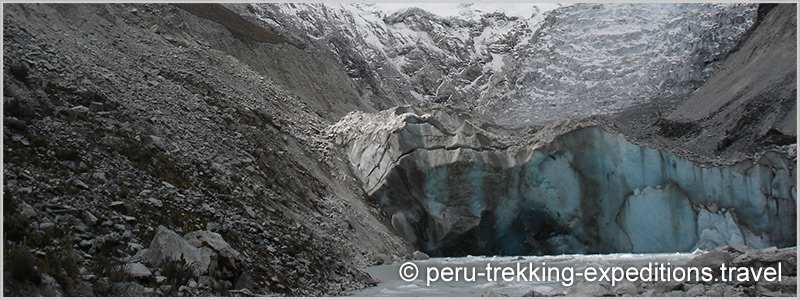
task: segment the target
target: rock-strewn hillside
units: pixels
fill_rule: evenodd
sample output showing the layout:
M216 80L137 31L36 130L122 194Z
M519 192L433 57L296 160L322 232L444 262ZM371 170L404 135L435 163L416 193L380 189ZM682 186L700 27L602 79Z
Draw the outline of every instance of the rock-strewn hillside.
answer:
M330 157L332 148L320 134L328 124L317 113L328 109L298 92L276 83L270 73L252 64L256 56L268 57L291 53L298 55L281 61L294 66L312 66L326 58L306 61L316 55L279 41L260 41L238 35L224 26L171 5L97 5L25 4L4 6L3 42L4 176L5 295L193 295L226 294L235 289L243 294L332 295L368 285L371 280L358 267L398 259L411 250L376 218L375 210L366 204L346 165ZM294 76L309 76L315 69L297 70L290 66ZM336 107L349 109L330 93ZM316 84L335 75L305 84ZM176 262L182 255L186 263Z

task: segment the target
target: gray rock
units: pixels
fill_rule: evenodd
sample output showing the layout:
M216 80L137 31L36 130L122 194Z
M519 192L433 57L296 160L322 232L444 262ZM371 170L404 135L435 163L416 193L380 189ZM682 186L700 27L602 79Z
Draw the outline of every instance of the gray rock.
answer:
M412 259L417 260L426 260L430 258L426 253L419 251L415 251L412 255Z
M215 251L222 258L227 258L234 267L236 263L241 260L241 254L227 243L220 234L214 232L202 230L191 232L184 235L184 239L190 244L198 248L205 246L209 247Z
M125 213L127 212L127 209L124 202L120 201L113 201L109 204L111 208L120 212Z
M103 182L107 180L106 176L104 172L95 172L92 174L92 178Z
M83 117L87 116L90 111L87 107L80 105L73 107L66 111L67 115L71 117L79 116L83 116Z
M798 281L796 277L783 276L778 280L770 282L766 281L762 281L758 283L758 286L770 291L777 292L792 294L792 293L796 293L797 289L797 285Z
M508 295L495 291L486 291L480 295L482 296L480 297L508 297Z
M663 296L668 297L685 297L685 293L683 291L677 290L675 291L670 291L663 294Z
M90 212L86 210L84 210L82 214L83 220L87 225L91 226L96 224L98 220L98 218L96 217Z
M89 110L93 112L99 112L104 110L104 105L103 103L95 102L91 102L89 106Z
M162 201L155 198L148 198L148 203L149 203L154 206L154 207L159 208L163 207L163 205Z
M77 281L71 290L71 297L92 297L96 296L93 289L92 284L84 280L77 280Z
M567 291L566 296L571 297L594 297L613 296L616 294L608 288L605 283L593 282L582 281L576 284Z
M209 248L198 248L189 243L183 238L172 230L160 225L148 249L145 249L136 254L147 264L153 266L163 266L166 262L184 259L189 267L193 269L196 275L208 274L211 263L211 258L214 254Z
M86 250L90 249L93 245L94 244L93 241L95 240L83 240L79 243L79 247L82 249Z
M89 230L88 225L87 227L84 223L80 223L72 227L78 232L88 232Z
M39 229L43 231L47 231L54 228L55 224L51 222L44 222L40 224Z
M721 283L717 283L717 284L712 285L707 288L704 295L702 296L711 297L722 297L724 293L725 289L725 285Z
M258 286L257 284L247 272L243 272L239 277L236 282L234 286L234 289L238 290L245 289L253 290L254 289Z
M36 217L37 214L35 210L31 206L26 203L21 203L19 207L19 211L20 215L24 217L26 219L30 219Z
M694 285L686 291L686 296L691 297L696 297L703 296L705 293L705 286L702 284L698 284Z
M150 269L144 265L140 263L129 263L124 266L124 268L125 272L135 278L144 278L152 276L152 273Z
M63 293L61 288L58 282L51 275L47 274L41 274L41 281L39 285L41 289L41 295L47 297L62 297Z
M200 288L211 289L216 289L216 288L218 284L217 283L212 277L208 276L200 276L197 283Z
M169 295L172 289L172 285L166 284L168 285L162 285L158 287L159 292L163 294L164 295Z
M141 284L134 282L116 282L111 284L109 294L110 296L119 297L123 296L130 297L138 297L152 295L150 291L144 288Z
M563 294L558 292L554 289L548 286L540 285L541 286L536 286L531 290L521 295L521 297L548 297L563 296Z
M82 189L87 190L89 189L89 186L87 184L82 181L78 179L73 179L72 182L73 185Z
M717 213L718 210L719 212L719 207L717 203L713 202L712 203L708 203L706 206L707 210L712 213Z
M637 295L639 291L638 290L637 285L632 282L625 280L623 280L623 281L616 284L616 287L614 287L614 291L616 295L625 296L633 296Z
M142 138L142 143L147 147L162 150L166 150L166 144L164 140L160 137L152 135L147 135Z

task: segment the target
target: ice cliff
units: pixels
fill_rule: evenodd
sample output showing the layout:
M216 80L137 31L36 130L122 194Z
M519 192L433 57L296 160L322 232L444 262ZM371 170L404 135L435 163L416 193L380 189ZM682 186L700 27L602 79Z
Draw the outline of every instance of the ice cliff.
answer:
M510 133L465 113L448 109L405 106L373 114L354 112L329 128L330 135L346 149L353 170L371 199L380 205L395 231L416 247L434 255L499 254L508 255L535 254L693 251L697 248L708 249L727 244L743 244L755 248L793 245L796 235L796 171L793 162L784 154L771 151L732 165L703 165L673 154L636 145L596 124L575 122L559 122L526 132Z

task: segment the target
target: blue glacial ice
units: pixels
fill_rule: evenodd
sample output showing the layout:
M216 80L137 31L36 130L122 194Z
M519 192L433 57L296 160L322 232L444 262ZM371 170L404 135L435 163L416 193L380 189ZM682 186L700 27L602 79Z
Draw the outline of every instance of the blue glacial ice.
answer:
M396 231L416 248L437 256L562 254L567 253L620 253L684 252L740 243L755 248L794 245L796 240L796 172L793 161L785 154L768 151L757 157L726 166L698 164L678 155L633 144L619 134L609 133L599 126L574 125L558 127L538 142L510 143L455 114L436 112L419 112L406 106L374 114L352 114L331 129L346 146L355 173L361 180L368 195L378 203Z

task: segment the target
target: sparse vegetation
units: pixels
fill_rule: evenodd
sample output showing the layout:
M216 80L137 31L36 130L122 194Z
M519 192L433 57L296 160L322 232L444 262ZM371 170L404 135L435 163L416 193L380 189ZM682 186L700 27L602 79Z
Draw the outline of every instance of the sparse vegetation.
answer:
M189 266L186 263L185 259L182 257L178 260L172 260L167 262L161 272L161 275L167 277L166 282L172 286L174 291L178 287L187 283L189 279L193 277L193 273Z
M118 194L119 199L126 199L128 196L130 192L126 186L122 186L119 191Z
M161 179L177 187L184 188L189 188L191 185L190 181L187 179L173 161L166 156L162 155L151 149L143 146L140 142L129 139L126 144L114 146L114 149L119 153L128 158L132 165L137 168L145 171L156 177Z
M28 67L23 64L17 63L19 64L14 64L9 66L8 69L8 73L14 78L22 82L27 86L29 85L29 71Z
M26 133L27 131L27 125L24 121L20 121L16 119L8 118L4 118L4 127L8 128L19 133Z
M30 282L38 283L41 279L39 271L35 269L36 263L35 258L25 250L17 247L10 247L7 243L5 248L7 252L5 253L4 270L10 271L11 277L19 281L32 281Z
M62 258L59 254L48 253L43 259L39 261L38 266L40 272L50 275L56 280L63 289L67 295L69 295L74 284L74 278L76 278L78 274L78 267L76 262L71 258L67 256Z
M80 159L80 154L77 150L71 149L60 149L56 152L56 156L59 160L74 161L79 161Z

